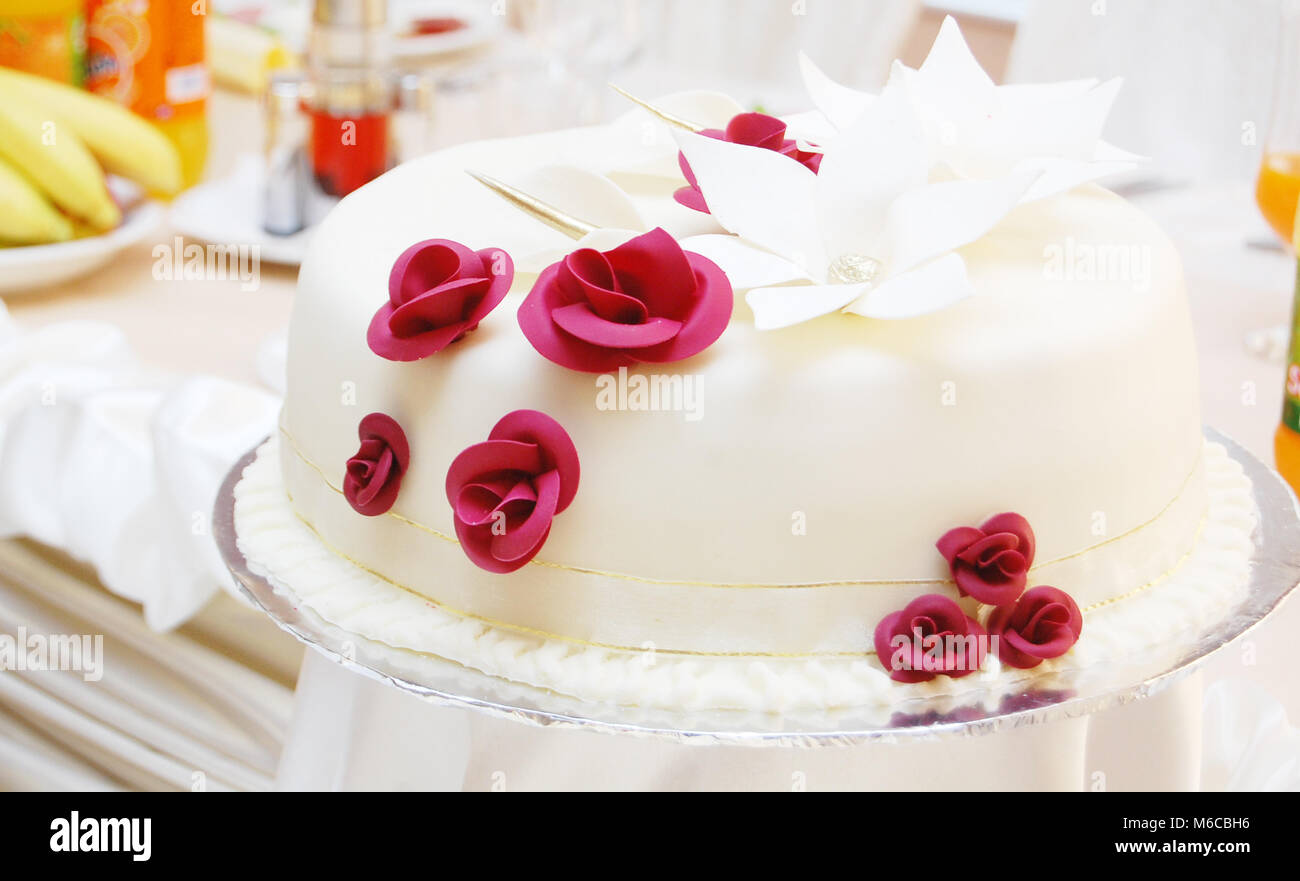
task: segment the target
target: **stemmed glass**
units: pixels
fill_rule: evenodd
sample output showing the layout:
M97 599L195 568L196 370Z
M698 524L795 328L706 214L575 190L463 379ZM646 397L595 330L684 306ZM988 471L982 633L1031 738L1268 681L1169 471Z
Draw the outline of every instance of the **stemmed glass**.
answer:
M1281 3L1273 99L1256 187L1256 201L1263 216L1276 233L1285 251L1294 255L1293 233L1300 191L1300 1L1285 0ZM1250 332L1246 340L1247 349L1271 361L1281 362L1284 358L1289 328L1278 326Z
M578 124L592 124L601 120L606 103L612 100L607 84L614 72L632 63L642 49L644 38L639 4L634 0L603 0L599 4L583 0L523 0L512 5L513 24L545 59L548 75L552 81L578 98Z

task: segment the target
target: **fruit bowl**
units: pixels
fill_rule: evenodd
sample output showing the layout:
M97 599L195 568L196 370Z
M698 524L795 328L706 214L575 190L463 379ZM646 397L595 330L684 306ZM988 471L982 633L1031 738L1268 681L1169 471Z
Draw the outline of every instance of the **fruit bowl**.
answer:
M102 266L124 249L140 242L158 230L164 218L164 207L158 202L144 201L125 211L120 226L102 234L49 244L0 247L0 294L7 298L36 292L40 289L87 274Z
M142 201L142 192L175 195L185 182L179 152L164 133L138 114L108 98L25 72L0 66L0 240L8 245L0 249L0 293L13 294L70 279L99 267L124 248L154 232L162 218L162 207Z

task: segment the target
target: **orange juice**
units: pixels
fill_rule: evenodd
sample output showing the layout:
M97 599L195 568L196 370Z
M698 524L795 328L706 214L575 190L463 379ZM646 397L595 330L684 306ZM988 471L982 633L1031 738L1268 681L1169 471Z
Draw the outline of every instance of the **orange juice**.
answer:
M82 0L0 0L0 65L40 75L69 85L81 85L83 78L85 43L85 33Z
M1292 241L1292 225L1296 215L1298 198L1300 194L1300 153L1273 153L1265 155L1257 181L1256 198L1262 214L1283 241Z
M1296 491L1300 494L1300 267L1298 267L1296 290L1293 305L1291 338L1288 351L1282 420L1275 435L1275 459L1277 470ZM1293 228L1293 244L1299 249L1295 252L1300 255L1300 224Z
M206 100L211 88L204 50L204 22L203 5L189 0L89 0L87 7L87 88L118 101L152 122L176 145L181 157L183 182L187 187L197 181L205 164L208 144Z

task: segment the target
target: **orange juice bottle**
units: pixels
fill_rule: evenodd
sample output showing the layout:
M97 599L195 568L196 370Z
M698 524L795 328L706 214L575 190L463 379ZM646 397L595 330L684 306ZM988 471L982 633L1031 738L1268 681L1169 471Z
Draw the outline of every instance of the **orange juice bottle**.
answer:
M206 3L196 0L88 0L86 16L87 34L86 88L114 99L153 122L176 146L181 158L183 182L188 187L200 178L209 146L205 103L211 88L205 57L204 34Z
M1296 491L1300 494L1300 267L1298 267L1296 290L1293 306L1292 325L1287 361L1282 419L1275 435L1275 460L1278 471ZM1295 253L1300 254L1300 224L1293 228L1293 245L1298 249Z
M82 85L84 69L85 33L82 0L0 0L0 66L13 68L40 75L70 85Z

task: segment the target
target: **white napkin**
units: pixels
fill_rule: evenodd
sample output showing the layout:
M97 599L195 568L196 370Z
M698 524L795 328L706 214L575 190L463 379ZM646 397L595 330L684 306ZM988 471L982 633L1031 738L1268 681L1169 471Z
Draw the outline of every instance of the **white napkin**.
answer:
M210 516L219 484L236 459L272 431L279 400L258 389L204 376L182 380L140 367L119 328L99 322L64 322L26 333L13 329L6 316L0 314L0 536L29 536L92 564L109 590L143 604L147 621L155 630L176 627L198 611L229 577L211 540Z

